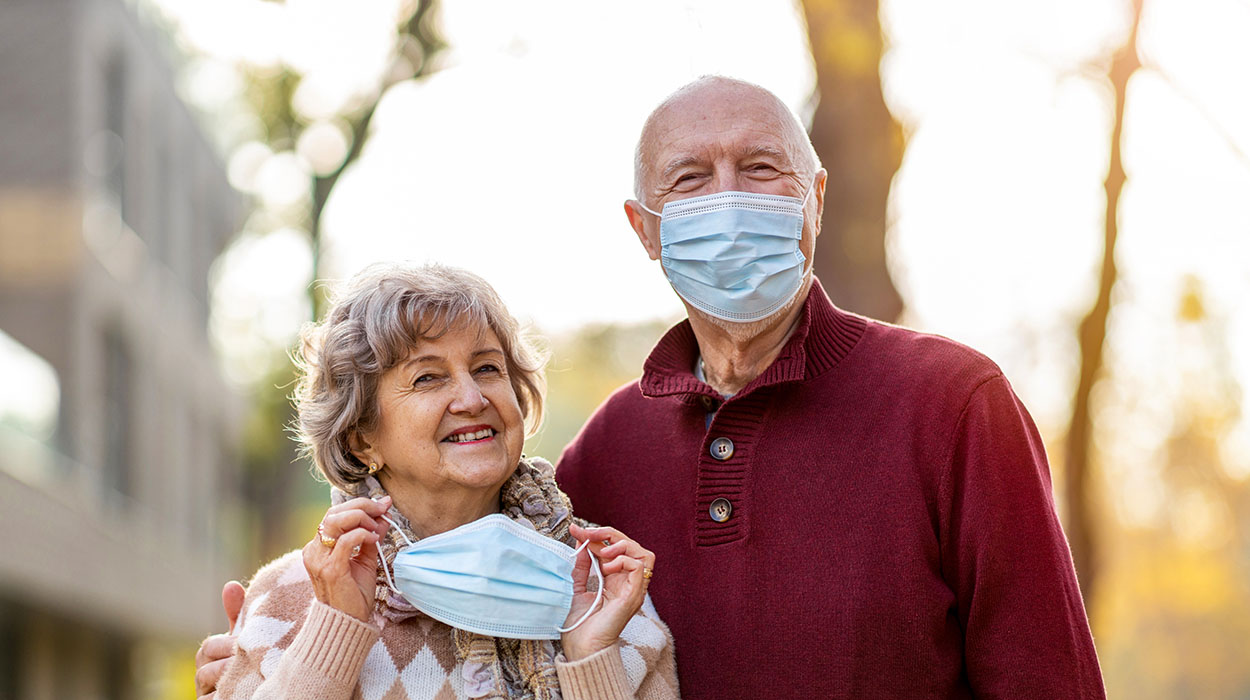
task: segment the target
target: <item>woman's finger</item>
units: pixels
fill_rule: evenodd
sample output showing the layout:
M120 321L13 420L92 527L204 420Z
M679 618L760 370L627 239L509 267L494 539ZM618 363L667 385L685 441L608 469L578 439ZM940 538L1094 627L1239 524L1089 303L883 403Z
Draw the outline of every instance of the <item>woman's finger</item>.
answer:
M623 571L629 571L629 564L636 564L640 568L643 564L636 558L625 555L620 555L607 562L601 564L601 570L605 576L619 573Z
M352 559L363 551L366 546L376 544L379 539L379 535L371 530L364 528L356 528L340 535L330 553L330 563L337 571L338 567L342 567L342 572L346 575L350 575L350 564Z
M343 503L331 506L327 511L327 515L352 510L360 510L375 518L379 518L386 513L391 504L391 497L387 495L375 500L364 497L353 498Z
M633 540L627 537L622 536L614 539L611 543L597 553L602 557L614 557L620 554L627 554L650 564L654 562L654 554Z
M644 567L643 563L635 560L635 564L627 565L629 571L627 599L631 616L640 610L646 595L647 581L644 577L644 572L648 567Z
M584 536L578 539L589 539L607 544L611 544L620 540L628 539L624 534L614 528L606 526L600 526L592 528L583 528L575 524L571 524L570 531L576 530L581 532Z
M591 570L591 556L588 550L577 551L572 572L575 593L586 591L586 586Z
M623 557L612 562L617 580L610 590L612 594L604 609L610 607L614 612L608 613L614 617L619 616L622 620L622 626L640 609L645 596L645 584L642 574L644 565L636 559L629 557Z
M334 513L328 513L322 521L319 530L322 536L330 538L336 538L349 531L358 528L362 528L381 534L389 525L386 521L375 518L369 515L364 511L359 509L353 509Z
M620 554L625 553L640 559L645 559L648 555L653 557L650 551L616 529L611 527L604 526L593 528L578 528L585 536L578 539L589 539L593 541L606 543L604 547L596 550L597 555L602 551L601 557L614 557Z

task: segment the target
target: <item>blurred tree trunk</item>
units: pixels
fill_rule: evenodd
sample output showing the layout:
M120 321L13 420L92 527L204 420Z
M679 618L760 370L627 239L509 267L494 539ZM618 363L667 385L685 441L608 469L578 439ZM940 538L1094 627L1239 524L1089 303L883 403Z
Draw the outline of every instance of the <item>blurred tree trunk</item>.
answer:
M1072 418L1067 436L1065 462L1065 493L1067 509L1067 532L1082 594L1088 606L1099 572L1092 502L1090 464L1093 436L1093 421L1089 397L1102 369L1107 321L1111 305L1111 293L1117 278L1115 251L1118 232L1118 207L1126 176L1123 166L1121 147L1127 87L1132 75L1141 65L1137 49L1138 30L1142 11L1142 0L1133 0L1131 28L1126 42L1113 56L1108 75L1115 94L1115 116L1110 145L1110 164L1105 182L1106 202L1103 256L1097 300L1080 324L1078 332L1081 360L1078 382L1074 397Z
M904 145L901 129L884 104L879 69L884 44L879 18L878 0L802 0L817 77L818 105L809 131L815 149L829 172L821 236L814 261L815 272L834 301L849 310L884 320L894 320L900 315L903 303L888 274L885 251L886 205L892 179L900 164Z

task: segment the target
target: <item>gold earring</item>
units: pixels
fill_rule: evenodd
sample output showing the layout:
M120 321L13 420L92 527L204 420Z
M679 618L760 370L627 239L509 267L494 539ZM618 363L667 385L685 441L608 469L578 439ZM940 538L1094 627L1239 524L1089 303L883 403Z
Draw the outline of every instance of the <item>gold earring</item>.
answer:
M372 475L378 472L382 468L375 462L370 462L368 469L368 474Z

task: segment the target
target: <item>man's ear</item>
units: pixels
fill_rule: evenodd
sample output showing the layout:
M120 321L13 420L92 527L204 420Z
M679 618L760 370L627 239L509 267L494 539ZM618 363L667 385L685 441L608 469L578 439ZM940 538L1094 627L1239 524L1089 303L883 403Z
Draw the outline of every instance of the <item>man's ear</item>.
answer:
M813 185L814 190L813 194L815 201L817 211L814 229L814 237L819 237L821 230L821 225L823 218L824 196L827 183L828 174L826 169L822 168L817 172Z
M660 256L660 248L658 237L654 240L647 234L645 223L647 216L653 216L644 211L637 200L631 199L624 202L624 210L631 226L651 259L656 261Z

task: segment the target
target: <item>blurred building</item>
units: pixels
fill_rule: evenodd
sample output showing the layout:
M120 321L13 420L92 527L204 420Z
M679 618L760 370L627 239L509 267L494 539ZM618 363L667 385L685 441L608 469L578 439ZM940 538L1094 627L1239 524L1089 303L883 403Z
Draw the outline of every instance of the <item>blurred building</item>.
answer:
M209 267L239 226L245 201L227 184L221 160L177 94L160 34L138 18L134 4L118 0L4 0L0 5L0 521L0 699L186 697L192 690L160 686L204 634L224 625L217 594L227 566L219 515L236 504L240 405L221 377L207 336Z

